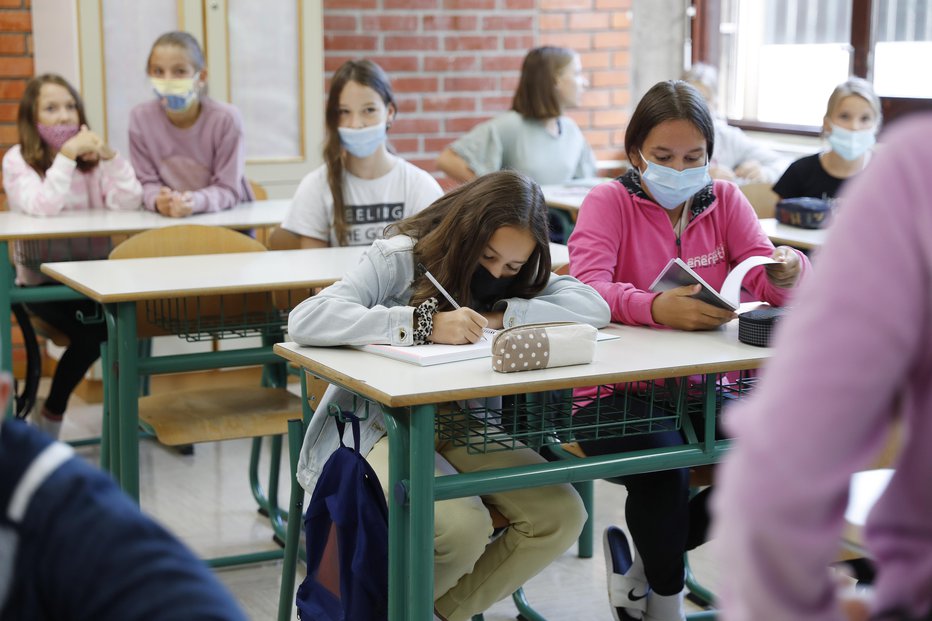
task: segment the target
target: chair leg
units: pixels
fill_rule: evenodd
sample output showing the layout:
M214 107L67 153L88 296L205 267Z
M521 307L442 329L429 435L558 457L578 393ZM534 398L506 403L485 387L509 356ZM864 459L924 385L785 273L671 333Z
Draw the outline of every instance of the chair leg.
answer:
M546 621L546 618L541 615L531 607L526 597L522 587L518 589L512 594L512 598L519 612L518 617L521 621Z
M303 439L303 425L301 420L289 421L288 428L288 437L290 464L290 488L289 511L290 518L287 523L278 614L278 621L287 621L291 618L294 607L294 596L295 576L301 527L303 519L303 509L304 491L297 482L296 473L301 446Z
M593 554L594 526L594 481L589 481L581 481L573 484L582 499L587 515L586 521L578 539L578 558L591 558Z

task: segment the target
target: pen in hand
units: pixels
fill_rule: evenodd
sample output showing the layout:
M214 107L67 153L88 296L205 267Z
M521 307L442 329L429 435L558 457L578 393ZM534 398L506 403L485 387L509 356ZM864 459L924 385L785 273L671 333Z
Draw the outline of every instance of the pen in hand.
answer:
M422 263L418 263L418 267L424 275L446 299L451 304L454 309L460 309L460 306Z

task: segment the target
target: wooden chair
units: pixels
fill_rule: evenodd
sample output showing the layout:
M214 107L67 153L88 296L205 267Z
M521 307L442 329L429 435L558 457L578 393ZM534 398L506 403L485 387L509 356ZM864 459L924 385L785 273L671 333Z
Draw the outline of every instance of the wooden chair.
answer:
M775 217L775 207L780 197L772 190L772 184L766 183L750 183L739 186L751 204L759 219Z
M144 397L139 402L139 418L152 428L160 441L168 445L192 444L201 442L284 434L287 430L287 420L301 417L300 400L282 387L269 387L256 385L233 388L184 390ZM110 259L125 259L163 256L213 254L240 252L259 252L267 250L261 243L241 233L226 228L195 225L180 225L145 232L130 238L111 252ZM265 301L262 297L228 296L205 296L195 305L187 305L180 320L226 315L227 317L260 310ZM138 333L143 337L169 333L163 326L155 325L147 315L145 303L140 303L137 308Z

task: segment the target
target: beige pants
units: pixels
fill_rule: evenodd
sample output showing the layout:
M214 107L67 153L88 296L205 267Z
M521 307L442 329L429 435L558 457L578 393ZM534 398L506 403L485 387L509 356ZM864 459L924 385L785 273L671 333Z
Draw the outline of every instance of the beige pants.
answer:
M567 550L579 536L587 516L581 500L570 484L556 486L530 488L492 494L481 497L468 497L440 501L435 504L435 540L434 593L436 611L448 621L467 620L509 595ZM544 458L529 449L468 455L467 448L438 445L434 471L438 475L486 470L542 463ZM388 496L388 443L386 435L377 443L367 457ZM495 507L510 523L509 527L491 543L492 521L485 504Z

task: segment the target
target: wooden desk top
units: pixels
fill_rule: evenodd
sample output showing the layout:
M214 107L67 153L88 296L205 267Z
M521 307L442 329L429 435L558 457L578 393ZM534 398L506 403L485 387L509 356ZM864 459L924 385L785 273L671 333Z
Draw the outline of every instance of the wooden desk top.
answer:
M814 249L822 246L828 234L828 229L807 229L780 224L775 218L766 218L760 220L761 227L773 243L777 245L783 244L803 249Z
M236 229L246 229L281 224L292 201L279 199L238 204L231 209L219 212L193 215L187 218L169 218L146 210L124 211L97 210L86 212L70 212L52 217L38 217L15 212L0 212L0 241L88 236L100 236L135 233L147 230L183 224L195 224L219 226Z
M41 266L42 272L100 303L111 303L214 294L240 293L326 286L342 278L343 274L358 263L367 247L350 247L149 258L117 260L104 260L46 263Z
M595 359L591 364L506 374L493 372L489 358L423 367L344 347L302 347L292 342L274 345L276 353L318 375L371 399L391 407L436 403L459 399L476 398L596 385L600 384L759 368L771 354L771 350L742 344L737 339L737 320L717 330L705 332L662 330L613 324L604 330L617 334L621 338L597 342Z

